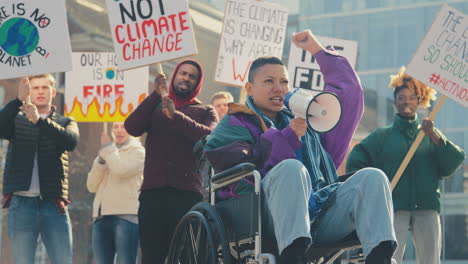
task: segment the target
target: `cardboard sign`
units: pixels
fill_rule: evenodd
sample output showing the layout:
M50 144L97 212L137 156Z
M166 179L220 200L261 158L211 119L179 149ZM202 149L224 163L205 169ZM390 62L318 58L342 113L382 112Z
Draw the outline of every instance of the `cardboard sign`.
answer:
M292 42L289 55L288 70L291 85L289 86L292 88L299 88L317 90L323 91L325 85L319 65L312 54L298 47ZM358 42L354 41L340 39L321 36L317 36L317 38L323 46L327 48L332 47L341 55L345 57L353 68L356 66L358 49Z
M147 0L143 1L129 0L106 0L107 4L111 29L115 51L119 68L123 70L175 59L196 54L197 50L190 17L186 0Z
M68 71L72 69L71 56L71 50L65 6L65 1L61 0L38 1L36 0L4 0L0 2L0 79L4 79L39 74Z
M247 80L248 71L253 60L262 56L273 56L281 58L282 54L286 29L288 13L287 9L280 6L262 1L252 0L227 0L225 6L225 13L223 29L221 36L215 76L215 81L226 84L236 86L242 86Z
M417 50L411 61L407 67L407 73L411 76L466 107L468 107L468 17L457 10L448 6L447 4L443 4L438 14L433 23Z
M73 53L73 66L74 70L66 73L65 108L65 115L74 117L79 122L114 122L125 121L126 118L137 106L146 97L148 89L148 67L143 67L136 69L125 71L119 71L116 66L116 58L114 53Z

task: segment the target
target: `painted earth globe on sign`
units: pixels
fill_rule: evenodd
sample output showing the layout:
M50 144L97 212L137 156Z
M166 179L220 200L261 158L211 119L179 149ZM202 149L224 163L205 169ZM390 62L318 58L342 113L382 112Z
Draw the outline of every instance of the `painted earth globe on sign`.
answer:
M7 53L13 56L21 56L26 55L32 52L37 46L39 42L39 36L38 31L34 24L30 21L26 19L17 17L8 20L3 23L0 27L0 47Z
M114 79L115 75L115 68L107 68L106 71L106 78L110 80L113 79Z

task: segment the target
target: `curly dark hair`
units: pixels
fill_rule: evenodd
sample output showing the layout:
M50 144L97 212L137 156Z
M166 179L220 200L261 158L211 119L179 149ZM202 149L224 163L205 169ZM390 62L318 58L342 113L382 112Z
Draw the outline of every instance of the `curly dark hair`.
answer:
M435 96L437 92L432 88L424 84L405 73L406 69L403 65L399 71L396 75L390 75L390 82L389 87L394 88L394 99L400 91L402 89L407 88L414 92L416 96L418 96L421 107L426 108L430 107L431 101L436 101L436 96Z

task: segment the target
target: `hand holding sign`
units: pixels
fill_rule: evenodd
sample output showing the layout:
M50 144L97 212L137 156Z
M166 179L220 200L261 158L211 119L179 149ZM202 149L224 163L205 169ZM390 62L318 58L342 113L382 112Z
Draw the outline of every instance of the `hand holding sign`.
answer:
M293 33L292 38L293 43L298 47L304 49L308 51L314 55L319 51L324 49L324 48L310 30L305 30L305 31L297 33Z
M161 106L161 111L165 114L167 118L172 119L176 110L175 107L174 103L171 99L167 97L163 97L162 99Z
M40 118L39 115L36 105L30 103L26 103L21 106L21 109L24 113L25 114L27 119L34 124L36 124Z
M435 145L439 146L440 144L440 137L435 131L434 126L434 122L428 118L425 118L422 123L421 128L424 132L431 140Z
M30 86L29 79L26 77L24 77L20 79L20 82L18 88L18 99L24 103L28 100L30 93ZM29 103L31 102L26 102Z
M167 95L167 90L166 77L164 73L158 73L160 74L156 77L155 84L154 88L156 93L161 96L164 97Z
M172 119L173 116L175 111L175 107L173 101L169 98L167 96L167 86L166 77L162 69L162 67L160 63L158 63L158 71L159 73L155 81L155 92L162 97L161 104L161 110L162 112L167 118Z

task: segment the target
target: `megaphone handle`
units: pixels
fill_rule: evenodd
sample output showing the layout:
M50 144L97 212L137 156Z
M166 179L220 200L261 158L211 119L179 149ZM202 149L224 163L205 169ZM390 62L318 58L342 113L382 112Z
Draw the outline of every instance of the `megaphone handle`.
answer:
M301 116L294 115L294 119L299 118L306 119L301 117ZM298 136L299 141L303 142L302 141L302 136ZM295 133L294 130L293 132Z

